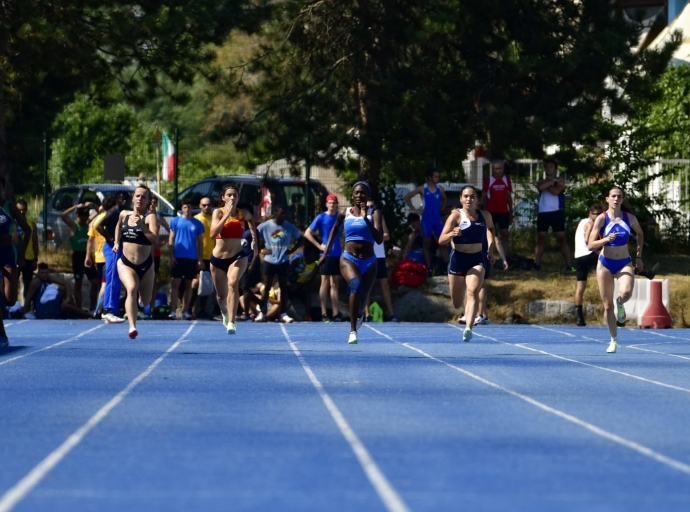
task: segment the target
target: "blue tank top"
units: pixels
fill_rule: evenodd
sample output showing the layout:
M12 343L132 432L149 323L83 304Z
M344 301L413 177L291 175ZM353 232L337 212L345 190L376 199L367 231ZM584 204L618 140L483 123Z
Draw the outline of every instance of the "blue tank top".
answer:
M0 207L0 234L5 235L12 235L13 229L14 219L10 213L9 208L9 202L5 200L1 209Z
M628 216L626 212L622 212L622 222L618 223L612 222L607 212L604 212L605 219L604 224L600 231L601 239L612 233L616 233L616 238L612 241L604 244L610 246L623 246L627 245L630 237L630 232L631 228Z
M483 248L486 243L488 248L487 235L487 226L482 213L477 209L477 220L472 220L466 217L463 211L459 209L461 217L461 223L465 218L470 222L470 226L461 230L461 235L453 237L453 243L457 245L481 243Z
M441 222L441 202L442 198L440 188L437 184L435 193L431 193L428 187L428 184L424 184L424 207L423 220L426 222Z
M345 240L346 242L353 241L365 241L374 245L375 241L366 223L363 218L354 216L352 212L354 208L348 208L344 222Z

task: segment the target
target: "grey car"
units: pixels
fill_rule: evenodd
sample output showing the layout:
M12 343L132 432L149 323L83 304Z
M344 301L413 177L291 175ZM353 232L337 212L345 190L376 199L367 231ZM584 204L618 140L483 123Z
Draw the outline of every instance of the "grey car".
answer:
M136 186L119 184L81 184L62 187L54 191L48 199L48 240L56 246L60 246L68 241L70 236L69 229L60 217L61 212L68 208L77 204L91 202L99 206L106 196L115 194L121 191L127 191L131 196ZM172 204L153 190L154 196L158 197L158 212L169 221L175 214ZM43 234L43 211L40 211L37 221L38 234L41 241ZM168 236L163 227L160 236ZM72 212L72 217L76 218L76 213Z

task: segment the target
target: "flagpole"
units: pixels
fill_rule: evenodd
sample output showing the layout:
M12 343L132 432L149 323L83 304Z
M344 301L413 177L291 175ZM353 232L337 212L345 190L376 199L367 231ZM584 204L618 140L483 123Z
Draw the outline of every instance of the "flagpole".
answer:
M175 128L175 143L173 171L174 171L174 204L176 212L179 208L178 199L178 173L179 167L178 163L179 155L179 132L178 128Z

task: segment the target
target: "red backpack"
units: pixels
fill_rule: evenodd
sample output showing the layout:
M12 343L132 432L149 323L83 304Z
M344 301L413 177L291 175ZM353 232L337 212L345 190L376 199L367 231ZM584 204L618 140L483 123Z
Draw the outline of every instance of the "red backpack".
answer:
M426 282L426 268L424 264L408 259L404 259L396 264L390 277L392 281L398 284L413 287L420 286Z

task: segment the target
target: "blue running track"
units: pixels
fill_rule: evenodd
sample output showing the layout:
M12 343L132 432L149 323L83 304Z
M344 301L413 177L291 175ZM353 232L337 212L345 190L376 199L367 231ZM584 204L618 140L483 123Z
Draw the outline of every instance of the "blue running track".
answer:
M573 511L690 511L690 330L621 330L618 354L605 354L608 336L602 327L534 326L479 326L471 343L462 343L462 331L451 324L364 324L358 345L347 345L348 325L305 323L291 325L239 323L236 336L228 336L219 322L141 322L139 339L129 340L126 325L106 325L91 321L10 321L6 323L11 346L0 351L0 511L210 511L249 510L436 511L440 510Z

